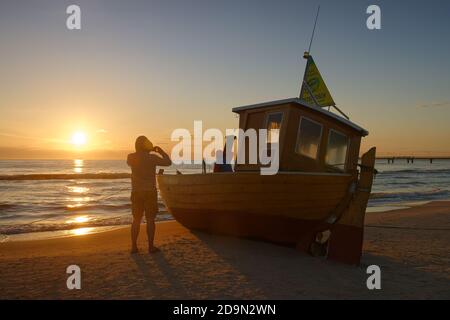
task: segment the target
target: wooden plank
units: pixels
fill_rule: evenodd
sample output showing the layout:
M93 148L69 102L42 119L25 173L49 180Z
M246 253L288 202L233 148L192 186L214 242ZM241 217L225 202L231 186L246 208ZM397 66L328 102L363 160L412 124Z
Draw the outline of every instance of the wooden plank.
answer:
M244 174L240 173L236 173L232 174L213 174L173 175L164 175L156 177L160 186L167 185L191 185L204 184L208 185L219 184L298 184L321 184L336 183L339 181L343 183L352 179L350 175L306 175L281 174L270 176L265 176L258 173L248 173Z
M274 193L303 194L312 194L316 193L323 194L339 193L347 191L349 183L343 184L312 185L301 185L297 186L287 185L273 185L267 184L263 185L251 184L240 184L236 185L230 184L200 185L193 185L189 186L185 185L180 185L160 186L160 190L165 191L166 193L198 195L199 194L212 194L221 193L225 194L232 193L230 194L243 193L261 193L270 194Z
M267 201L254 203L253 201L245 202L241 201L213 203L191 201L175 200L172 199L167 202L169 208L174 207L198 209L199 208L221 210L234 210L238 211L243 210L272 211L280 211L287 210L292 211L291 209L301 210L306 209L318 209L322 208L333 209L339 202L339 200L331 201L324 201L323 203L319 204L315 201L295 203L286 203L282 205L277 201L273 202Z
M292 203L292 204L311 203L315 204L322 203L335 203L341 201L346 193L342 193L334 197L325 197L318 195L298 197L290 197L280 194L276 197L261 194L251 195L232 195L225 197L218 194L199 197L188 195L182 195L178 196L170 195L165 195L164 199L169 206L172 203L194 203L217 204L219 205L226 202L229 203L241 203L244 205L249 202L255 201L268 204L273 203L280 207Z
M321 201L333 200L334 201L342 199L346 193L345 189L339 192L329 193L268 193L246 193L242 192L230 193L206 193L202 194L194 193L164 193L165 199L177 201L178 200L182 201L187 200L196 202L203 202L208 203L234 201L235 202L241 201L245 202L254 200L261 201L277 201L281 205L286 202Z
M196 208L192 207L175 207L169 210L169 212L176 216L179 209L183 215L182 209L197 210L204 212L210 210L212 215L214 215L216 210L220 209L225 215L227 211L234 214L237 212L241 212L249 214L255 214L267 216L268 215L272 216L289 217L298 219L311 220L322 220L327 217L328 217L333 208L329 207L319 207L315 206L313 207L291 208L246 208L225 206L220 208L210 208L200 207Z

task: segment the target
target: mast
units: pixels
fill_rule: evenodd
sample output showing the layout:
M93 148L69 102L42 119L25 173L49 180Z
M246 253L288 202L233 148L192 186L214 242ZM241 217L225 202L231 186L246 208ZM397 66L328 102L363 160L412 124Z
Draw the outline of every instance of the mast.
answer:
M317 23L320 10L320 5L318 5L318 7L315 20L313 29L310 41L308 51L308 55L311 51L311 48L315 33Z
M304 75L302 81L301 90L300 88L299 98L301 98L303 90L304 87L308 92L314 101L316 105L320 107L320 105L317 101L310 88L306 82L306 73L308 66L308 62L305 67ZM304 52L303 59L308 59L311 49L312 43L314 39L315 32L320 11L320 5L318 5L318 7L315 19L314 26L312 32L308 49L308 51Z
M317 11L311 36L309 44L308 51L304 52L303 58L307 60L301 86L299 97L301 99L305 90L316 106L320 108L328 107L328 111L332 107L338 111L341 115L347 119L350 119L344 112L337 107L324 83L324 88L330 98L329 104L322 105L319 103L318 98L314 95L312 90L307 81L307 76L308 68L310 67L310 63L315 65L312 58L310 55L311 49L315 34L318 19L320 11L320 5L318 5ZM316 66L315 66L316 72L318 76L323 81L323 80Z

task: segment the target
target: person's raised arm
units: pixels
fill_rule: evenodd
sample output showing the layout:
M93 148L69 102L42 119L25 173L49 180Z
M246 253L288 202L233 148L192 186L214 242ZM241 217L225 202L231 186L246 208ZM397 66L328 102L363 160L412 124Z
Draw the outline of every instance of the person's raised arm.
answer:
M158 159L156 164L159 166L169 166L173 163L172 162L169 156L164 150L157 146L155 146L153 150L155 152L159 154L160 156Z
M133 164L133 163L130 153L127 157L127 165L131 167Z

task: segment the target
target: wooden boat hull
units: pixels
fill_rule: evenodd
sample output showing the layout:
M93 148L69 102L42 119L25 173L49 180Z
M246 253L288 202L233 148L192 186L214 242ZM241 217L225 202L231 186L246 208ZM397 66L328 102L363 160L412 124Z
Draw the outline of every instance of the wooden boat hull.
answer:
M316 219L305 219L271 215L260 215L243 211L233 211L186 209L175 208L170 211L176 220L188 228L192 229L205 231L210 233L227 235L264 240L285 245L297 245L306 234L313 229L325 224L322 220Z
M248 172L178 175L158 175L157 180L161 195L169 211L175 219L188 228L221 234L260 239L287 245L296 245L299 249L309 252L317 234L328 229L332 230L328 247L328 256L340 261L353 264L359 263L362 248L364 216L373 176L373 164L375 157L375 148L363 157L363 164L372 169L362 173L359 183L356 176L348 174L318 173L280 173L270 176L261 175L257 172ZM364 188L359 188L362 180Z
M355 178L347 174L319 174L297 173L282 173L271 176L264 176L257 173L217 173L215 174L168 175L158 176L159 189L169 211L175 219L188 228L215 233L251 238L255 238L287 245L297 245L308 231L323 225L348 192L351 182Z

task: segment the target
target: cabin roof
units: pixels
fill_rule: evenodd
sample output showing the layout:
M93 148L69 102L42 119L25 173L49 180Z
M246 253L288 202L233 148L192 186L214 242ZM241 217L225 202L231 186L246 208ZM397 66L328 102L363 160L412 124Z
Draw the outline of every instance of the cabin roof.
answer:
M296 103L294 104L300 105L313 110L336 120L360 132L362 136L367 136L369 131L344 118L323 108L319 108L312 105L301 99L297 98L290 98L288 99L278 100L261 103L256 104L237 107L232 109L233 112L238 113L242 111L255 109L273 106L291 103Z

